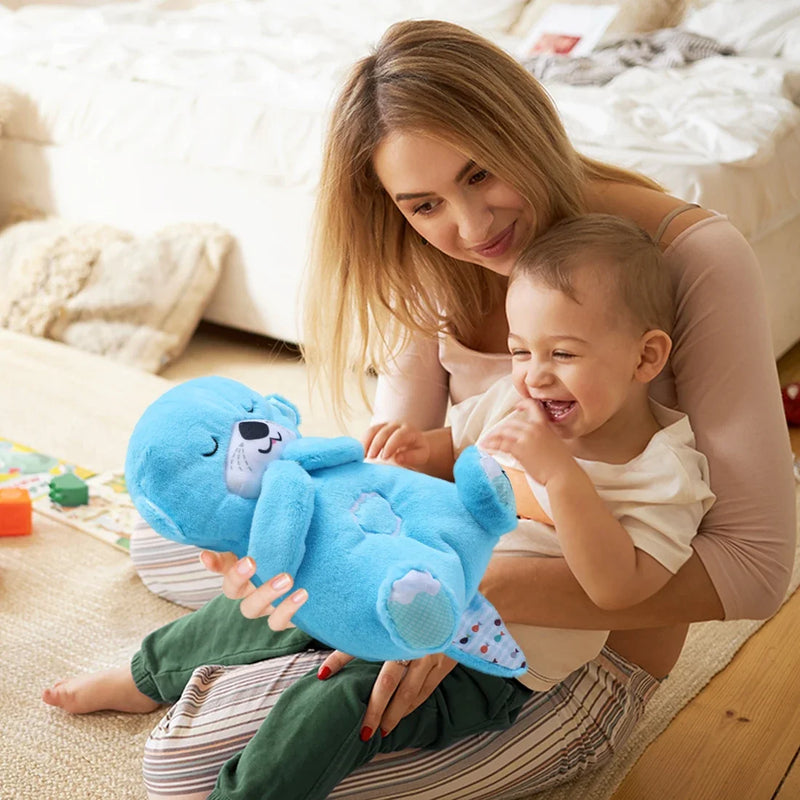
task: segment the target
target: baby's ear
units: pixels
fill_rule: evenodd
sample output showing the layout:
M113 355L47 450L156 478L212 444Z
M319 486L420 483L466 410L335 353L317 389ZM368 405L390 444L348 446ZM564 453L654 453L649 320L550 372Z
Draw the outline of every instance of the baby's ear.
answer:
M265 397L266 401L276 407L278 411L286 417L289 421L293 423L294 427L298 427L301 420L299 409L290 401L278 394L270 394Z
M635 371L635 379L642 383L650 383L661 371L666 363L672 347L672 341L667 333L659 329L653 329L644 333L640 342L640 359Z

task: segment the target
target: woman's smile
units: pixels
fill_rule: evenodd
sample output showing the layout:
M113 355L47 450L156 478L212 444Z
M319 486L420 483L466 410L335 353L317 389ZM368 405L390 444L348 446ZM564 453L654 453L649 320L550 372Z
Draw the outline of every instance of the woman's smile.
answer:
M498 258L504 256L511 247L514 242L514 236L516 220L498 235L487 242L472 248L475 253L482 258Z
M508 275L518 252L534 225L534 216L529 204L515 188L454 147L425 135L406 133L389 133L377 148L373 157L373 165L381 183L411 227L431 245L452 258L477 264L503 275Z

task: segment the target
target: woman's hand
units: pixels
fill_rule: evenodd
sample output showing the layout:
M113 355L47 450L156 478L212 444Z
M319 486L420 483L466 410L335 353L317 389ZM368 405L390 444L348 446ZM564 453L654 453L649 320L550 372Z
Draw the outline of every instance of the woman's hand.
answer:
M363 741L369 740L378 729L383 737L388 735L402 719L423 704L441 682L458 663L444 654L438 653L407 662L395 661L384 662L374 684L363 721L360 736ZM325 680L354 658L339 651L333 651L318 669L318 678Z
M286 573L280 574L256 588L250 580L256 570L256 565L252 558L246 557L239 560L233 552L220 553L211 551L202 551L201 560L205 567L211 571L223 575L223 592L229 599L241 599L240 609L243 616L250 619L267 616L270 629L277 631L293 627L291 619L295 612L307 599L308 595L305 589L299 589L280 602L277 606L273 606L274 601L285 594L292 587L293 579Z

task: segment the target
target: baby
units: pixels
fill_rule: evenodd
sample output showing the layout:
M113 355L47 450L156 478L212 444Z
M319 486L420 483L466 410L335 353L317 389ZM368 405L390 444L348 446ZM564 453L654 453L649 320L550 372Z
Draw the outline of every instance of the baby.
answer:
M513 483L520 519L519 527L501 538L496 554L563 557L587 595L598 608L613 610L635 605L659 590L691 555L690 543L702 517L713 502L706 458L694 449L694 437L687 416L649 400L648 385L662 370L670 353L674 295L659 249L647 234L630 223L609 215L591 214L562 221L532 243L521 256L510 275L506 304L513 371L484 392L452 407L449 428L423 432L401 423L374 425L367 434L367 456L390 459L402 465L442 474L464 447L474 443L496 455ZM518 680L534 690L546 690L600 652L608 632L565 630L509 623L509 629L524 651L529 671Z

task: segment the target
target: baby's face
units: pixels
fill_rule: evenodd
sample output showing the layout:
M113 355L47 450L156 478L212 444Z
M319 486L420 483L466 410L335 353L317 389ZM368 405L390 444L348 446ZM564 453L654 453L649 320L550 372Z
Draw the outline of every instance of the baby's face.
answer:
M588 435L626 414L632 403L640 401L640 392L634 394L635 370L640 361L642 336L637 333L622 309L611 308L610 293L588 270L578 270L574 283L577 301L558 290L521 278L512 283L507 294L506 309L509 325L509 349L512 355L512 373L515 387L521 396L538 401L562 438L572 439Z

